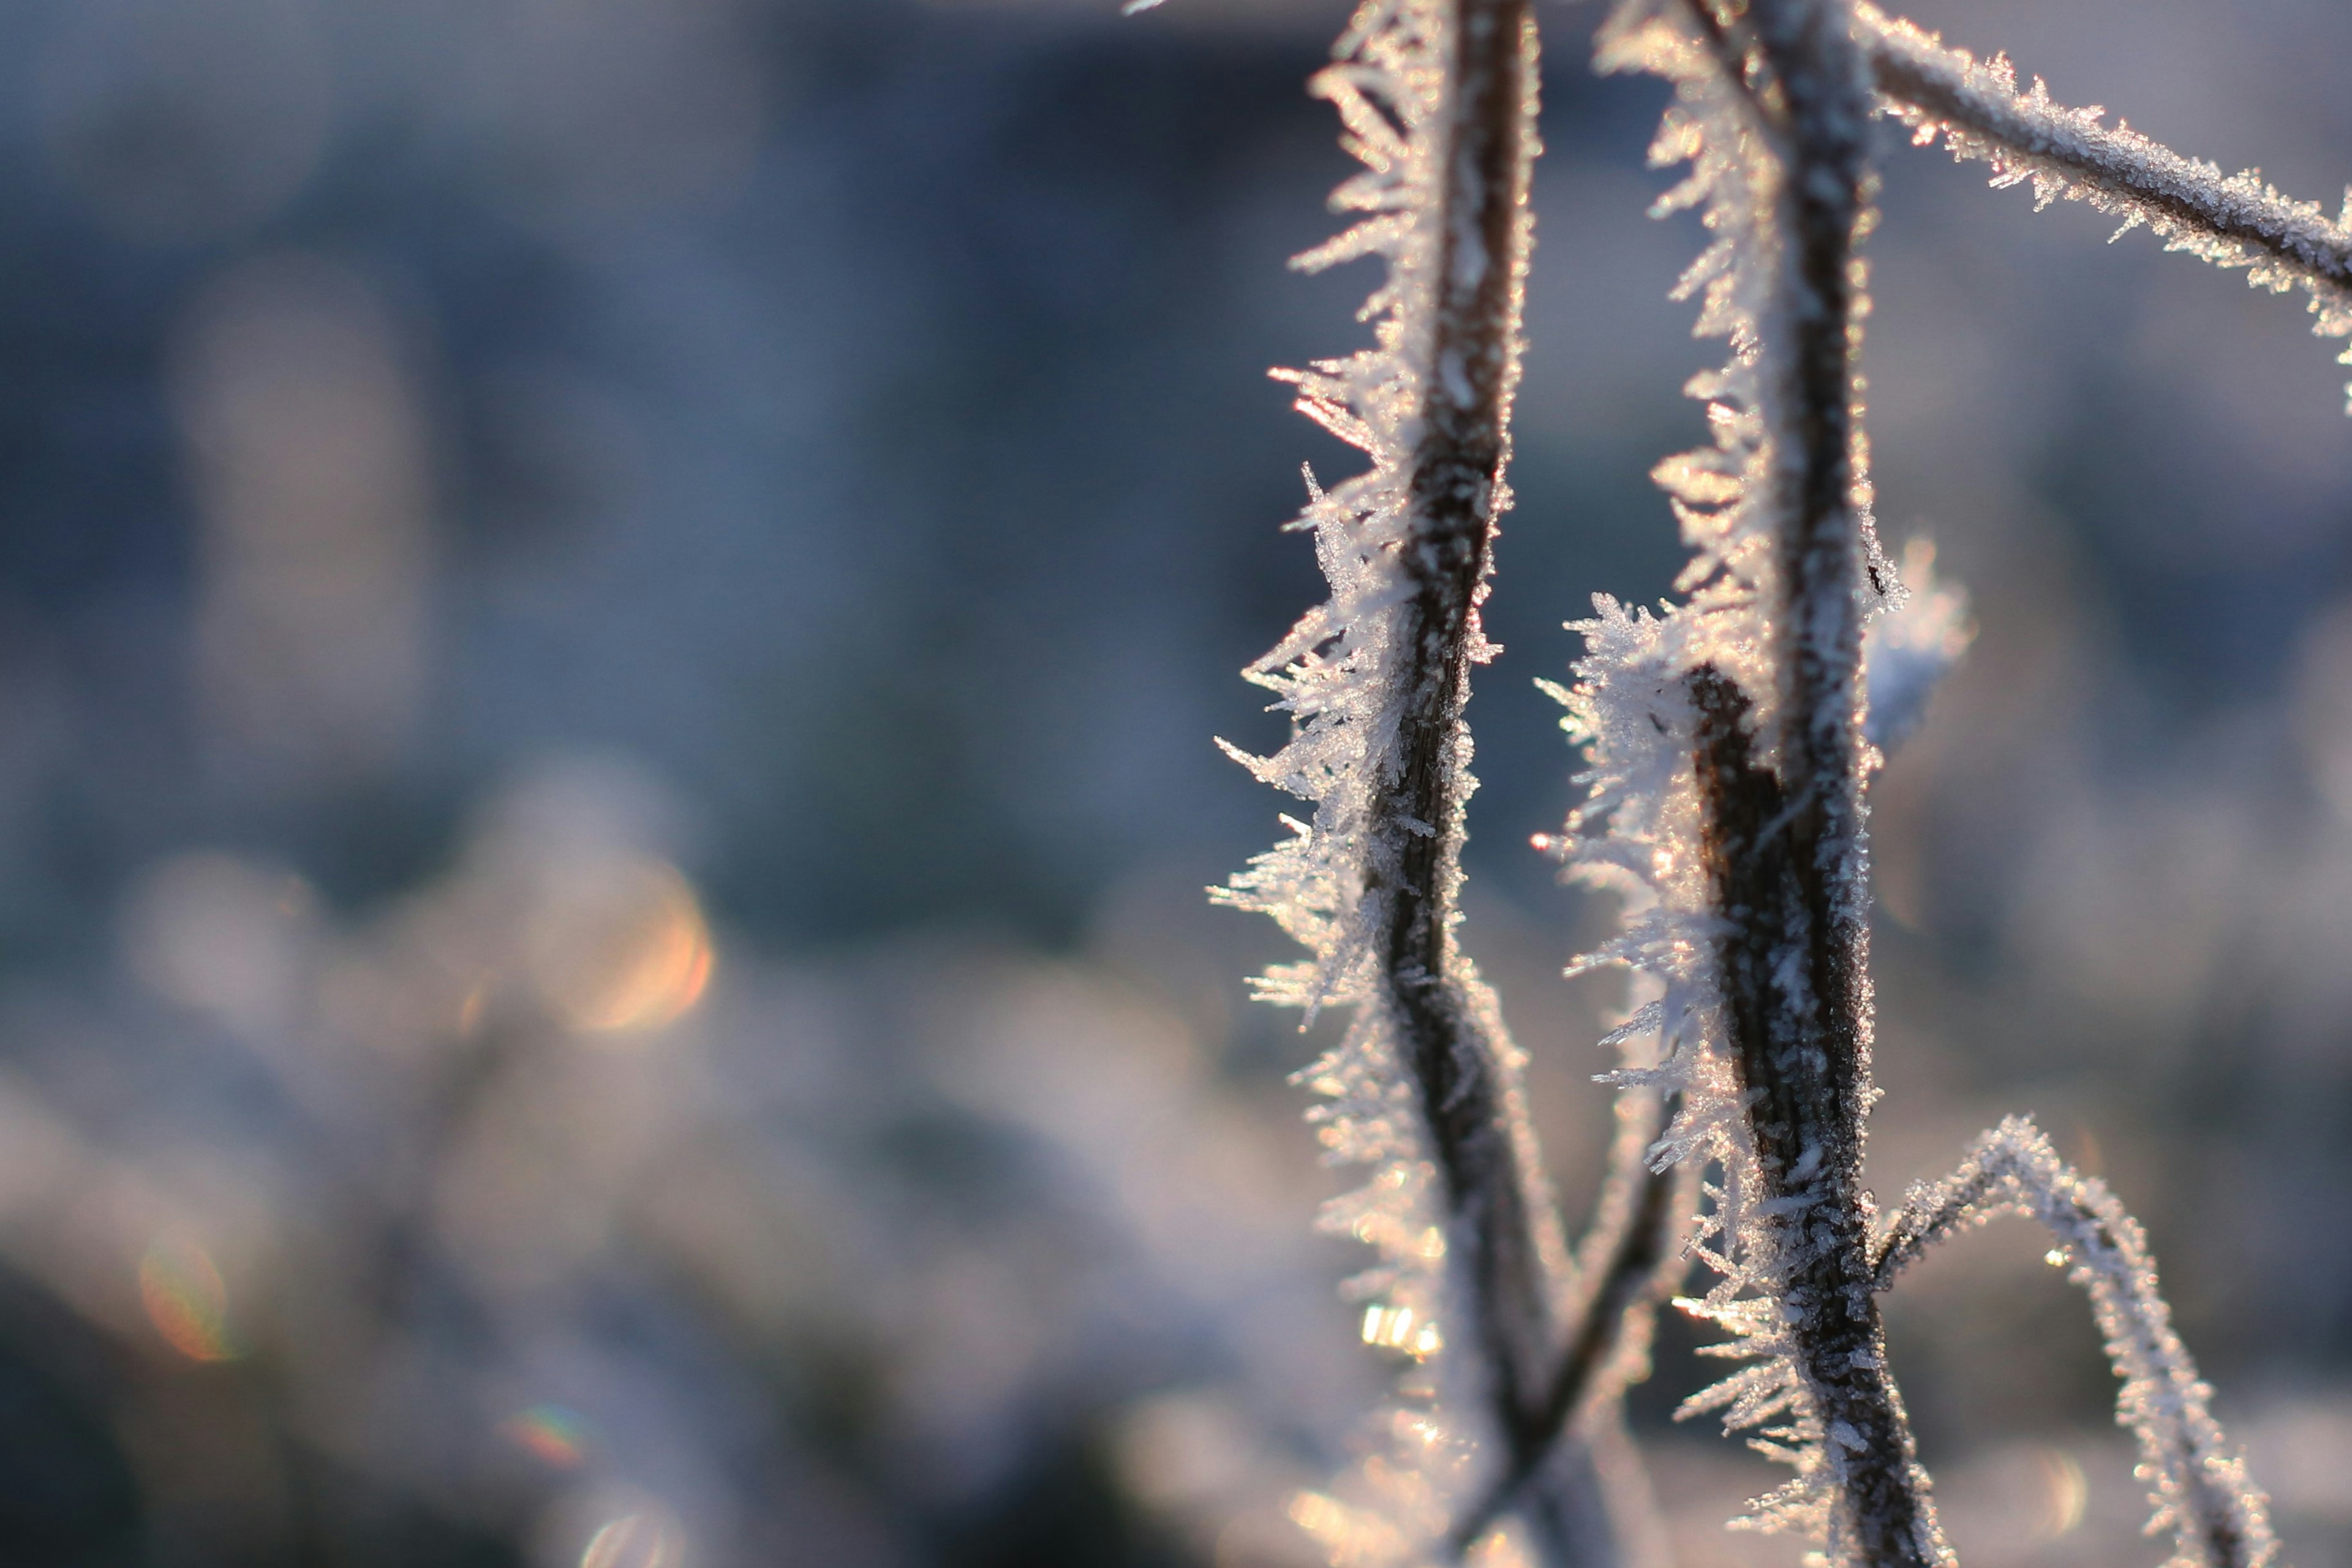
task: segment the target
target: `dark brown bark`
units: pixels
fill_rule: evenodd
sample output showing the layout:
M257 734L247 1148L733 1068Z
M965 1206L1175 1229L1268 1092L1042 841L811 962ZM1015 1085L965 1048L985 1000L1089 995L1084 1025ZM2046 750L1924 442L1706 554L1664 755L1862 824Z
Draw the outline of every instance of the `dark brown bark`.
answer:
M1843 1480L1843 1528L1857 1563L1920 1568L1936 1561L1922 1530L1929 1518L1898 1393L1885 1364L1860 1173L1857 1052L1867 999L1856 952L1840 939L1819 874L1818 814L1805 812L1781 779L1757 759L1748 698L1712 668L1701 668L1689 682L1697 721L1698 784L1706 816L1705 848L1718 910L1728 923L1717 952L1728 1035L1742 1087L1755 1097L1748 1119L1765 1201L1781 1210L1782 1305L1800 1366Z
M1574 1420L1636 1325L1637 1315L1651 1308L1684 1268L1678 1243L1690 1200L1685 1170L1640 1171L1631 1212L1623 1216L1573 1327L1572 1337L1551 1376L1540 1409L1514 1443L1504 1469L1456 1526L1451 1538L1455 1552L1466 1551L1505 1512L1516 1506L1522 1492L1553 1458ZM1669 1102L1654 1131L1661 1136L1673 1119L1674 1107Z
M1400 778L1380 791L1370 830L1375 846L1398 846L1393 865L1372 867L1387 911L1381 969L1454 1221L1450 1239L1475 1320L1469 1326L1506 1433L1523 1427L1551 1356L1553 1289L1546 1257L1559 1246L1538 1228L1557 1222L1531 1191L1508 1128L1497 1041L1488 1039L1461 979L1453 933L1468 676L1507 451L1507 420L1516 375L1519 290L1525 266L1522 216L1530 168L1534 47L1529 0L1459 0L1435 304L1422 432L1410 480L1411 524L1401 563L1414 589L1402 650Z
M1885 1363L1861 1176L1872 1030L1857 713L1864 525L1856 500L1854 362L1860 332L1854 244L1866 204L1867 87L1843 0L1750 0L1733 32L1700 0L1696 5L1781 163L1777 200L1778 269L1764 323L1767 419L1775 443L1767 503L1776 522L1776 586L1768 618L1778 685L1774 734L1756 734L1756 701L1712 666L1691 675L1696 771L1714 907L1726 923L1717 948L1719 990L1782 1274L1780 1304L1839 1492L1833 1539L1847 1560L1876 1568L1926 1568L1937 1560L1933 1516L1897 1391Z
M1463 1287L1475 1364L1481 1367L1515 1506L1524 1507L1548 1559L1566 1568L1615 1556L1609 1505L1582 1448L1558 1449L1563 1424L1591 1364L1620 1341L1622 1292L1593 1304L1574 1345L1562 1349L1559 1217L1512 1135L1506 1043L1488 1036L1453 941L1467 741L1463 714L1509 452L1508 419L1517 375L1520 297L1528 258L1527 195L1532 163L1536 50L1530 0L1457 0L1433 330L1425 349L1426 389L1409 484L1410 527L1399 563L1413 588L1403 637L1399 776L1380 791L1369 830L1373 846L1394 847L1389 862L1375 849L1370 890L1386 903L1381 964L1386 994L1444 1188L1454 1275ZM1554 1453L1559 1452L1559 1496L1520 1496ZM1667 1202L1670 1183L1648 1207Z

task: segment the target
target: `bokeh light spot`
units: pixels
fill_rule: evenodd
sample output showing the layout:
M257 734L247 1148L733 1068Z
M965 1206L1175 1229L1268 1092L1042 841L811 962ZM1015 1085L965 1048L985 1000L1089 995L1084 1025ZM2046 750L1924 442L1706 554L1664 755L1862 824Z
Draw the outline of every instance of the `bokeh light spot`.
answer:
M570 868L552 887L531 931L532 967L542 994L558 1017L575 1029L601 1035L656 1030L675 1022L698 1005L708 986L716 963L709 928L693 891L675 868L656 860L617 857Z
M674 1516L656 1504L631 1511L610 1520L596 1531L581 1556L580 1568L678 1568L684 1554L683 1532Z
M228 1291L216 1266L205 1247L184 1237L159 1237L144 1253L138 1270L142 1303L157 1332L177 1352L194 1361L212 1363L236 1359L246 1352L228 1329Z
M559 1405L540 1404L518 1413L500 1425L499 1432L543 1463L560 1469L576 1468L583 1460L589 1434L588 1421L577 1412Z
M197 851L169 858L141 878L126 902L122 917L125 954L131 972L155 994L237 1029L259 1034L282 1027L299 1011L315 900L307 884L284 870L223 853Z
M2048 1541L2068 1534L2083 1523L2088 1499L2087 1479L2079 1462L2068 1451L2047 1447L2036 1456L2043 1493L2033 1532L2036 1540Z

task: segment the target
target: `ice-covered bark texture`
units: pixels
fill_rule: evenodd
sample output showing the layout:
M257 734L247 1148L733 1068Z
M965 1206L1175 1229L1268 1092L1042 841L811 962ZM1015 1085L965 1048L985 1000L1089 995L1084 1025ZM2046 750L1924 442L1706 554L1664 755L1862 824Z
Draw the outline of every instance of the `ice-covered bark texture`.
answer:
M2168 1568L2262 1568L2277 1556L2264 1500L2210 1411L2210 1392L2173 1329L2144 1232L2104 1185L2064 1164L2031 1121L2012 1117L1976 1140L1958 1171L1939 1184L1915 1187L1878 1245L1876 1273L1884 1289L1899 1270L1938 1240L2007 1213L2040 1221L2058 1244L2052 1255L2088 1293L2115 1371L2122 1382L2116 1419L2135 1432L2154 1510L2149 1532L2170 1530L2176 1545Z
M1863 623L1903 594L1874 539L1854 374L1864 276L1853 248L1868 218L1867 89L1846 5L1818 0L1759 0L1721 12L1679 0L1630 0L1603 34L1602 64L1664 74L1678 89L1654 155L1695 168L1661 207L1699 204L1716 240L1681 285L1704 298L1700 330L1731 339L1732 363L1691 388L1708 403L1715 444L1658 468L1695 556L1677 585L1688 599L1655 616L1601 601L1570 704L1571 731L1590 745L1591 797L1570 822L1576 874L1631 894L1623 934L1595 958L1634 964L1664 989L1648 1016L1669 1046L1656 1081L1682 1095L1686 1108L1659 1157L1716 1161L1721 1172L1703 1254L1722 1278L1694 1310L1735 1334L1723 1352L1757 1362L1689 1405L1717 1410L1797 1468L1795 1480L1759 1503L1753 1523L1822 1535L1837 1563L1922 1565L1948 1561L1885 1356L1867 1244L1872 1206L1860 1181L1872 1029L1863 781L1875 756L1862 732Z
M2273 1553L2262 1501L2226 1447L2159 1298L2139 1232L2103 1190L2064 1170L2023 1123L1990 1134L1951 1182L1919 1194L1877 1249L1860 1173L1871 1087L1864 782L1967 639L1963 605L1948 591L1907 595L1874 542L1855 374L1864 276L1852 247L1871 221L1863 126L1873 84L1916 127L1942 127L1958 149L2151 225L2177 246L2311 288L2325 330L2343 330L2339 228L2245 176L2234 182L2015 89L2004 65L1983 68L1843 0L1628 0L1602 35L1603 68L1654 70L1678 89L1653 156L1695 166L1659 210L1698 205L1716 239L1680 286L1704 299L1699 330L1731 339L1732 363L1690 388L1708 404L1715 443L1658 468L1695 557L1676 586L1687 598L1654 616L1597 598L1566 726L1588 748L1590 799L1570 820L1570 872L1627 896L1621 935L1585 962L1630 964L1657 994L1629 1027L1658 1031L1662 1065L1620 1077L1680 1094L1684 1109L1656 1158L1716 1164L1701 1252L1721 1277L1706 1300L1685 1304L1734 1335L1717 1352L1753 1363L1686 1404L1685 1414L1716 1410L1798 1471L1746 1523L1820 1534L1836 1563L1923 1565L1950 1562L1909 1436L1872 1297L1917 1249L1986 1212L2023 1208L2053 1226L2094 1299L2179 1567L2252 1568ZM1927 588L1928 555L1906 560Z
M1337 106L1363 170L1335 198L1362 220L1299 264L1382 258L1372 349L1291 374L1303 410L1368 455L1367 471L1312 498L1306 512L1333 595L1250 671L1295 721L1288 745L1244 764L1316 807L1224 893L1274 915L1313 955L1263 980L1268 1000L1349 1010L1343 1043L1308 1070L1331 1155L1374 1171L1326 1220L1378 1247L1381 1265L1360 1279L1365 1337L1413 1363L1361 1468L1293 1510L1340 1564L1404 1564L1529 1546L1549 1563L1606 1564L1643 1554L1624 1506L1640 1493L1614 1402L1646 1351L1646 1301L1675 1267L1676 1172L1717 1171L1695 1246L1719 1278L1688 1310L1731 1332L1719 1352L1754 1363L1692 1400L1797 1469L1748 1522L1821 1535L1833 1563L1905 1568L1949 1563L1885 1353L1875 1295L1909 1253L2006 1193L2071 1229L2186 1562L2256 1568L2269 1535L2158 1302L2137 1233L2102 1194L2000 1144L1876 1253L1861 1169L1871 1086L1864 782L1968 638L1957 595L1903 586L1875 541L1855 364L1866 301L1856 243L1871 223L1867 119L1886 110L2053 194L2087 198L2273 287L2305 282L2327 331L2346 330L2343 229L2243 175L2233 182L2073 110L1849 0L1627 0L1602 35L1603 66L1656 71L1677 88L1654 157L1694 168L1659 209L1697 205L1716 239L1681 283L1732 360L1689 389L1707 404L1713 443L1658 468L1694 557L1659 615L1598 599L1566 721L1591 761L1564 852L1574 876L1627 896L1621 935L1585 963L1630 965L1639 1006L1607 1043L1624 1050L1618 1174L1572 1260L1518 1100L1519 1056L1454 936L1470 747L1463 719L1504 480L1517 359L1535 79L1530 0L1365 0L1316 89Z
M1364 1337L1413 1359L1382 1445L1344 1488L1303 1499L1296 1514L1340 1563L1405 1563L1451 1554L1451 1534L1499 1485L1545 1561L1600 1564L1625 1561L1638 1547L1627 1511L1643 1491L1610 1413L1593 1432L1556 1444L1578 1279L1520 1102L1519 1062L1491 995L1454 939L1471 746L1463 718L1470 667L1491 655L1478 625L1508 454L1508 415L1518 375L1520 300L1532 232L1525 197L1535 145L1536 46L1528 0L1365 0L1314 88L1336 106L1363 171L1339 188L1334 205L1362 219L1297 263L1311 269L1377 256L1386 274L1363 312L1377 332L1374 347L1293 374L1302 410L1367 454L1368 469L1326 492L1312 483L1307 513L1333 595L1249 671L1293 718L1293 739L1271 758L1238 757L1262 779L1315 803L1314 820L1234 879L1226 898L1273 914L1314 956L1265 976L1262 995L1309 1010L1343 1004L1350 1018L1342 1044L1302 1076L1329 1100L1317 1113L1332 1157L1373 1167L1368 1186L1333 1206L1327 1222L1378 1247L1381 1265L1353 1283L1369 1302ZM1566 1402L1578 1406L1641 1353L1640 1335L1612 1331Z
M1558 1463L1577 1468L1573 1456L1561 1460L1560 1450L1577 1442L1613 1443L1620 1433L1617 1401L1645 1370L1656 1305L1688 1270L1683 1240L1694 1205L1696 1172L1684 1168L1651 1169L1650 1152L1674 1119L1674 1103L1646 1087L1621 1094L1607 1179L1591 1223L1577 1246L1574 1276L1563 1320L1569 1328L1540 1405L1522 1424L1474 1503L1458 1515L1451 1537L1454 1546L1467 1551L1507 1510L1544 1506L1546 1485ZM1633 1495L1610 1507L1603 1542L1613 1553L1588 1547L1564 1555L1573 1565L1613 1560L1630 1563L1664 1562L1644 1496ZM1594 1474L1639 1489L1643 1480L1629 1451L1614 1460L1603 1447ZM1574 1535L1548 1526L1542 1532L1562 1545L1577 1544ZM1646 1062L1648 1040L1641 1040L1634 1058ZM1633 1044L1622 1032L1608 1043Z
M2352 189L2338 218L2331 223L2319 205L2284 196L2253 170L2225 176L2218 165L2174 153L2122 124L2104 125L2101 108L2071 109L2053 102L2041 78L2021 92L2014 68L2004 55L1983 63L1909 23L1862 4L1857 16L1874 84L1890 111L1912 129L1916 143L1927 145L1940 133L1955 158L1989 162L1996 186L2032 182L2038 208L2063 197L2124 220L2119 234L2146 225L2171 249L2185 250L2223 268L2246 268L2251 285L2280 293L2299 286L2307 295L2317 336L2352 336ZM2339 361L2352 365L2352 348Z

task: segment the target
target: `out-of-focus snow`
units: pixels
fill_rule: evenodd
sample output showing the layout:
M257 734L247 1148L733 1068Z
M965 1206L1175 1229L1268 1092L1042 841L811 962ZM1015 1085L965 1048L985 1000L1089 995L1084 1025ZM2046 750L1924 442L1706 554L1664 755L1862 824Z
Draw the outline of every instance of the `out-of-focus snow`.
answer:
M1891 754L1925 720L1929 699L1972 639L1965 592L1935 575L1933 544L1920 539L1906 545L1899 567L1905 597L1873 619L1864 633L1864 654L1865 689L1864 737L1884 754Z

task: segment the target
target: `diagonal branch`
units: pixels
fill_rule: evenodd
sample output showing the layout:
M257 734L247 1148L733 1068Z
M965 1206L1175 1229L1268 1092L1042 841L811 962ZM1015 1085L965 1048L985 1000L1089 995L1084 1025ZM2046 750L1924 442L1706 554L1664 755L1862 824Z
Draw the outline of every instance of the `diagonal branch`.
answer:
M1549 1381L1541 1406L1499 1474L1452 1531L1449 1540L1456 1556L1467 1551L1503 1513L1517 1506L1523 1490L1551 1462L1561 1443L1595 1403L1621 1390L1628 1370L1622 1365L1629 1348L1647 1336L1647 1312L1667 1293L1686 1265L1678 1244L1685 1218L1692 1207L1687 1168L1651 1169L1650 1152L1673 1124L1677 1107L1668 1100L1655 1116L1625 1123L1612 1154L1612 1168L1580 1258L1591 1284L1574 1321L1571 1338Z
M2009 1212L2033 1217L2060 1243L2074 1280L2090 1294L2111 1362L2123 1383L2117 1419L2135 1429L2157 1513L2150 1530L2172 1525L2179 1563L2208 1568L2261 1568L2276 1555L2265 1503L2209 1409L2210 1392L2171 1325L2143 1231L2103 1184L2065 1165L2029 1119L2011 1117L1974 1142L1958 1171L1939 1184L1915 1188L1874 1249L1874 1272L1879 1290L1936 1242Z
M2101 124L2102 110L2065 108L2053 102L2040 79L2022 93L2005 57L1983 63L1911 23L1859 4L1856 28L1876 89L1924 143L1940 131L1956 155L1991 161L2003 183L2032 176L2042 201L2057 195L2082 200L2221 265L2253 267L2255 282L2279 288L2300 281L2341 309L2352 299L2352 209L2332 223L2318 204L2285 197L2252 171L2225 177L2216 164L2182 156L2122 124ZM2352 319L2321 325L2330 334L2352 331Z

